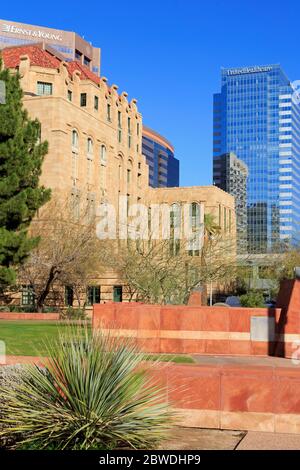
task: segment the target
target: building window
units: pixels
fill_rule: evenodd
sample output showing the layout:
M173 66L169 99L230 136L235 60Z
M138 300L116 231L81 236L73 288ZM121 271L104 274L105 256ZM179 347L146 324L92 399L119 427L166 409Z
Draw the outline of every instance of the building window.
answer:
M140 132L140 125L141 124L137 123L137 136L139 136Z
M78 178L78 154L74 152L72 152L72 178L75 186Z
M100 160L101 164L102 164L106 165L107 161L106 149L105 145L101 145L100 150Z
M127 216L129 215L130 203L130 194L128 194L126 195L127 201Z
M42 95L47 96L52 95L53 90L53 86L52 83L42 82L38 81L37 84L37 95L42 96Z
M87 301L87 306L91 306L97 303L100 303L100 286L88 286L87 291L87 296L86 303Z
M73 217L76 219L74 220L79 220L80 214L80 191L75 188L74 188L71 193L71 207L73 215Z
M103 193L104 189L105 191L106 185L106 164L105 166L102 162L100 169L100 187Z
M89 137L87 140L87 154L90 156L94 155L93 154L93 142L91 138Z
M22 295L21 302L22 306L34 306L35 300L34 293L31 287L24 285L26 286L22 286Z
M98 96L94 96L94 109L97 110L98 110L99 106L99 100Z
M132 171L133 165L131 160L128 160L127 171L127 184L130 185L132 180Z
M72 286L65 286L65 304L68 308L69 307L73 306L74 298L74 291Z
M93 193L88 193L87 196L87 218L89 223L93 222L95 217L96 212L95 201L95 194Z
M122 286L113 286L113 301L116 302L122 302L123 299L122 296L123 295Z
M86 107L87 105L87 94L85 93L81 93L80 96L80 106L82 107Z
M76 130L73 130L72 133L72 150L74 151L78 151L78 134Z
M201 234L200 225L200 207L198 203L192 203L190 206L190 219L191 237L189 241L188 240L189 255L192 256L199 256L200 254L200 238Z
M107 121L111 122L111 106L108 102L107 105Z
M191 206L191 220L192 228L195 229L199 226L200 220L200 209L199 204L195 203L192 203Z
M85 67L86 65L89 69L90 67L90 65L91 61L88 57L84 56L84 62L83 60Z
M75 59L80 61L81 62L82 57L82 53L76 49L75 50Z
M118 111L118 142L121 143L122 137L122 118L121 113L122 112Z
M174 203L176 204L172 204L170 214L170 254L172 255L176 255L178 254L180 249L181 221L181 208L178 204Z
M121 155L118 155L119 162L118 169L118 186L119 192L120 192L123 186L123 168L124 164L123 163L123 159Z
M91 185L92 175L93 155L93 142L91 138L88 138L87 141L87 183Z
M128 147L131 148L131 119L132 118L128 117Z
M68 90L67 95L68 100L71 102L72 102L72 91L70 90Z

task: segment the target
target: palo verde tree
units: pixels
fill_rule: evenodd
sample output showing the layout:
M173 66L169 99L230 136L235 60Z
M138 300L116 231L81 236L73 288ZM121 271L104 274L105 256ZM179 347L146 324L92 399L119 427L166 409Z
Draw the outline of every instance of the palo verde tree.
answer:
M38 239L28 236L28 227L37 211L50 197L50 191L39 185L39 178L44 157L47 152L47 142L40 143L40 123L36 120L31 120L22 104L22 92L19 74L12 74L9 70L2 67L2 62L0 57L0 80L5 87L5 102L0 105L0 286L2 290L6 287L14 284L16 276L15 268L24 261L32 249L38 244Z

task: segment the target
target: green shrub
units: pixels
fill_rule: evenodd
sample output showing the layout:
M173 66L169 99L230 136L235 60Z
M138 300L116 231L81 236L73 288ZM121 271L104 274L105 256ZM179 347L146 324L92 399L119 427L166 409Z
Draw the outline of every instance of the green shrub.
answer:
M45 313L60 313L60 309L58 307L52 306L54 307L50 306L44 306L42 310L44 314Z
M99 330L92 333L86 326L71 327L59 335L59 339L47 344L49 361L45 369L32 365L24 366L24 371L14 386L0 381L0 441L10 443L9 448L24 449L48 449L67 450L110 449L122 446L150 449L164 438L172 422L172 414L165 400L165 391L160 385L151 383L147 370L152 366L148 363L147 367L142 362L143 358L132 341L103 335Z
M262 293L258 291L249 291L249 292L241 296L240 297L240 302L242 307L265 307L265 305L264 298Z
M22 306L10 305L9 307L9 311L13 313L13 312L18 313L32 313L36 312L36 308L33 306Z
M84 309L80 308L68 307L68 308L60 313L60 319L75 320L83 320L86 318L86 314Z

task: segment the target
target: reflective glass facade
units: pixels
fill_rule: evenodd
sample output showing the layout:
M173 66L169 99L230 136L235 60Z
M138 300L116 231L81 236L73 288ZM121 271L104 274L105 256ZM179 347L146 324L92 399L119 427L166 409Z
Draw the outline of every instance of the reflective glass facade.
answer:
M149 185L156 188L161 187L175 187L179 186L179 160L174 157L174 153L166 146L147 136L143 135L142 140L142 152L146 159L149 169Z
M249 172L247 186L247 244L249 253L263 253L273 251L279 251L299 239L300 207L300 106L293 102L293 87L279 65L270 65L261 67L251 67L235 69L221 69L221 92L214 95L214 142L213 146L214 168L218 167L221 155L228 152L234 152L238 158L246 163Z

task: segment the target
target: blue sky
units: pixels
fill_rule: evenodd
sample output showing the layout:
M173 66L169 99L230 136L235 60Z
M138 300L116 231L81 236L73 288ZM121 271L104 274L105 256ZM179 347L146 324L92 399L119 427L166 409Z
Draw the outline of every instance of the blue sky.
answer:
M116 0L112 2L97 0L64 2L55 0L48 2L15 0L11 2L1 2L0 19L5 19L75 31L102 49L102 73L112 83L119 84L119 91L127 91L130 97L137 97L139 108L143 115L144 123L166 136L175 145L176 155L181 161L181 185L204 185L212 183L212 94L220 89L220 66L231 67L280 63L291 80L300 79L300 26L300 3L294 0L209 0Z

